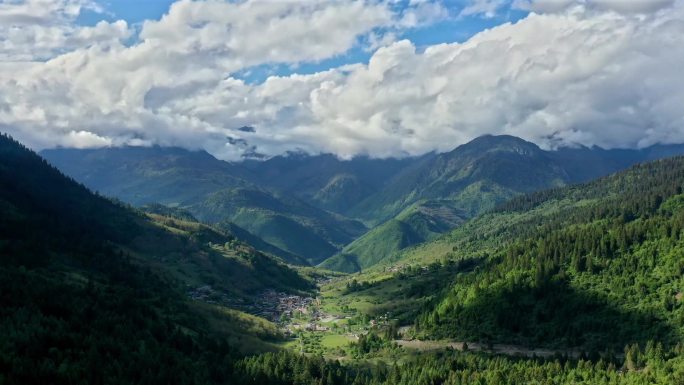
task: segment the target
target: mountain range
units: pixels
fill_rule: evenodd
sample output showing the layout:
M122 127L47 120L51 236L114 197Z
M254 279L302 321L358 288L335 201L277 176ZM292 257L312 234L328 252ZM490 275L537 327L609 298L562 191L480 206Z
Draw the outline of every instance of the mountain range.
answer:
M225 222L224 226L239 227L269 243L275 253L293 263L318 263L364 232L366 227L361 223L315 207L295 197L255 184L253 173L242 166L220 161L203 151L189 151L179 148L139 147L87 150L62 149L45 151L41 154L63 172L94 190L133 205L161 204L184 209L203 222L215 224Z
M349 272L366 269L410 246L433 239L477 215L492 209L498 204L520 194L587 181L625 168L636 163L684 153L684 145L658 145L638 150L625 149L607 150L596 147L563 148L549 151L516 137L485 135L442 154L431 153L418 157L399 159L378 159L363 157L344 160L329 154L313 155L290 153L265 160L221 161L205 152L163 147L132 147L79 150L75 149L55 149L42 151L41 155L67 175L96 191L136 206L156 203L185 210L202 222L222 225L252 238L270 252L291 263L318 265L330 269Z
M369 250L374 259L364 266L348 252L327 260L343 259L362 272L349 275L308 267L293 267L291 263L310 263L215 213L217 219L199 222L197 205L216 195L205 184L183 194L167 184L166 201L141 200L132 205L93 193L8 136L0 136L0 352L0 373L14 383L111 383L387 384L393 378L408 383L438 383L457 370L469 379L471 367L499 384L504 372L524 381L544 370L542 378L589 379L595 384L623 377L639 383L675 383L681 366L683 241L684 237L684 157L640 163L606 177L592 178L613 168L678 152L678 146L659 146L637 151L578 148L547 151L513 137L484 137L444 154L430 154L393 169L358 205L366 205L380 192L398 188L404 174L403 192L383 201L400 203L373 206L391 218L350 243L346 249ZM193 183L203 183L203 175L232 171L231 185L219 179L220 192L247 189L263 195L258 208L293 216L315 213L371 226L370 216L350 219L356 204L343 214L315 206L312 196L279 186L267 186L256 179L257 165L228 164L199 153L213 168L203 173L182 157L199 155L186 150L151 148L175 159L172 175L194 175ZM293 326L305 319L317 325L314 331L296 330L296 339L286 339L275 324L249 313L255 303L278 292L288 301L318 291L316 301L310 302L311 315L292 315ZM151 188L164 184L163 162L146 169L156 184L139 177L118 180ZM399 343L409 346L472 346L480 352L408 352ZM293 340L298 350L354 358L346 364L291 352ZM359 338L345 345L322 348L351 333L358 333ZM397 234L430 234L423 239L389 239ZM108 169L92 175L106 187ZM403 247L382 256L395 241ZM505 358L513 352L534 357ZM388 362L405 359L399 367ZM139 169L134 161L127 170Z

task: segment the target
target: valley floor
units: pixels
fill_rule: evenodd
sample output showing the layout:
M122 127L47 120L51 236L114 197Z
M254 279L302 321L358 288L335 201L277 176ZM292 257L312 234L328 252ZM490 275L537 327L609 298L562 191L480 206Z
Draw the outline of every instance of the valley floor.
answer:
M365 336L372 330L383 329L391 323L387 315L374 318L360 312L358 307L349 304L339 305L347 302L340 296L331 295L331 287L319 285L316 297L289 296L281 293L267 293L263 297L265 303L270 301L269 307L275 312L269 314L278 324L280 329L288 340L282 346L293 351L308 354L319 354L330 359L344 360L354 358L353 344L358 343L360 337ZM423 340L414 338L409 335L410 326L397 327L397 338L393 340L393 357L420 353L452 350L478 352L516 357L539 358L565 357L578 360L583 352L577 349L548 349L509 344L490 344L443 339L439 340ZM375 358L382 358L383 354L378 354ZM369 310L359 302L363 309Z

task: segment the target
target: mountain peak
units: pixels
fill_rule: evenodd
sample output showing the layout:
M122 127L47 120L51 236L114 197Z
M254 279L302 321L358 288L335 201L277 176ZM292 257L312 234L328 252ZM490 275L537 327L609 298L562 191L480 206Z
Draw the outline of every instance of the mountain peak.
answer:
M479 136L471 141L458 147L454 150L478 150L482 151L501 150L512 150L516 152L536 152L541 150L537 145L515 136L507 135L489 135Z

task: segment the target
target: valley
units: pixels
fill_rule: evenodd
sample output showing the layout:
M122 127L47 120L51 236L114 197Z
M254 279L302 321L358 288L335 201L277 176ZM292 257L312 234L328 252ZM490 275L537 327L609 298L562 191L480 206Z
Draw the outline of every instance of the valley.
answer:
M279 191L250 186L255 195L239 188L209 196L217 202L212 210L222 211L223 199L242 205L259 195L255 210L281 211L342 252L314 267L318 254L300 256L275 238L300 227L283 224L266 240L246 222L240 226L221 216L205 222L195 203L179 204L148 202L138 208L109 200L66 177L35 154L5 136L0 148L6 167L0 169L3 237L0 244L6 254L0 272L9 279L3 281L5 342L21 345L23 309L27 303L40 324L51 325L29 338L30 344L48 347L64 336L64 326L75 331L64 344L74 351L106 349L95 338L121 349L134 349L140 339L156 350L140 350L135 359L172 360L174 365L156 370L156 378L202 376L209 382L268 383L293 383L297 365L313 368L304 375L309 379L325 378L331 384L349 384L349 375L364 384L381 384L394 377L426 384L449 375L455 364L463 374L475 365L481 375L494 376L500 363L510 375L525 378L536 370L548 378L571 373L629 379L678 378L673 369L679 367L682 327L684 203L684 158L677 157L640 164L617 173L580 184L552 183L550 189L498 195L506 181L494 188L489 176L459 191L481 200L475 207L457 199L415 201L396 217L363 235L355 229L362 221L320 208ZM512 139L485 138L482 142L495 147L487 153L524 163L527 151L537 151L527 143L507 148ZM57 358L66 372L77 372L92 361L65 351ZM136 371L134 358L117 355L116 364L98 373L115 373L117 365ZM69 297L57 308L42 298L55 289ZM393 222L418 239L389 244L396 232ZM45 356L45 349L12 357L28 364ZM103 318L118 312L118 331L114 332ZM31 373L0 360L18 376L34 378ZM37 184L46 185L59 194L48 200ZM81 318L98 324L94 330L78 326ZM22 282L34 282L34 291L22 292ZM261 216L244 213L245 221L260 222ZM229 167L203 156L217 170ZM484 204L484 190L499 197ZM35 232L24 229L41 229L41 242L35 242ZM174 156L197 156L173 149ZM333 239L346 232L348 243ZM42 373L49 378L52 369L47 365ZM370 256L362 265L358 255ZM346 260L358 268L346 269ZM325 226L338 226L332 233Z
M128 147L93 149L53 149L41 151L41 155L67 175L91 189L139 207L158 204L188 213L196 219L231 232L292 264L316 266L343 272L357 272L396 258L403 250L438 238L468 220L517 195L595 179L638 163L684 153L683 145L656 145L638 150L606 150L599 148L563 148L553 151L543 150L533 143L508 135L484 135L442 154L431 153L417 157L378 159L364 157L342 160L330 154L290 153L264 160L246 160L242 162L227 162L217 159L205 151L191 151L175 147Z
M532 346L449 340L424 340L418 339L410 333L411 326L402 326L387 313L373 318L367 314L369 308L360 304L359 297L355 298L354 306L340 305L339 298L329 292L324 295L320 291L316 297L301 297L270 291L263 294L256 308L262 310L259 315L276 323L284 336L283 348L296 352L311 355L320 355L328 359L341 360L351 360L355 358L353 345L358 342L360 337L390 328L396 328L394 338L390 343L390 352L384 351L376 356L376 359L385 360L390 359L396 362L406 361L417 354L454 350L464 352L474 352L515 357L540 358L551 359L559 356L577 360L588 353L577 348L565 349L554 349L536 348ZM328 282L318 288L323 289L332 282ZM623 357L623 353L616 353L617 358Z
M684 385L684 75L684 0L0 0L0 385Z

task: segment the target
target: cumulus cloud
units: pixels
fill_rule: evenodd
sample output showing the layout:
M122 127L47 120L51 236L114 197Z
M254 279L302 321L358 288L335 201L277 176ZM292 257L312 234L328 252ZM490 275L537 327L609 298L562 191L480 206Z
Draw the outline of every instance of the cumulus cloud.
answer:
M66 147L83 148L105 147L112 145L112 141L110 138L102 137L98 135L91 132L85 131L70 131L64 138L63 142L61 144Z
M466 5L462 10L460 14L462 16L477 15L481 15L487 18L491 18L495 16L499 10L507 4L507 0L472 0L470 4Z
M131 33L125 20L112 23L101 21L92 27L75 25L74 21L83 10L90 10L96 12L103 12L102 8L97 4L89 0L28 0L24 1L0 3L0 61L21 61L44 60L57 54L62 53L96 44L106 45L113 43L117 43L130 37Z
M173 4L168 13L158 21L146 21L139 37L146 42L178 55L188 56L198 54L205 56L210 55L226 70L234 70L266 62L279 63L294 63L305 60L320 60L345 52L354 45L358 36L366 33L379 26L391 25L393 16L389 8L382 4L359 2L331 2L320 0L301 2L270 2L252 1L237 3L218 1L199 2L182 0Z
M0 64L0 127L37 148L59 145L79 147L160 144L204 148L222 158L235 159L246 153L278 154L290 150L332 152L346 158L360 153L382 157L448 150L484 133L505 133L520 136L548 147L579 144L609 147L638 147L657 143L684 142L684 113L680 110L684 94L684 78L679 75L679 67L684 60L684 9L679 1L619 10L607 0L562 5L560 0L553 6L537 0L518 6L546 7L513 24L509 23L481 32L463 43L441 44L418 50L410 40L395 41L396 31L424 20L446 17L438 3L413 1L408 10L395 11L390 4L377 2L279 2L266 8L263 2L179 1L161 20L144 22L135 44L125 45L118 39L100 42L88 33L83 47L59 53L45 62ZM367 64L353 64L317 73L270 77L260 84L249 84L229 74L257 65L321 60L337 55L368 41L377 47Z
M674 4L675 0L516 0L511 4L515 8L537 12L553 12L564 11L569 8L578 6L589 9L594 9L612 11L622 13L651 13L661 9L669 7Z

